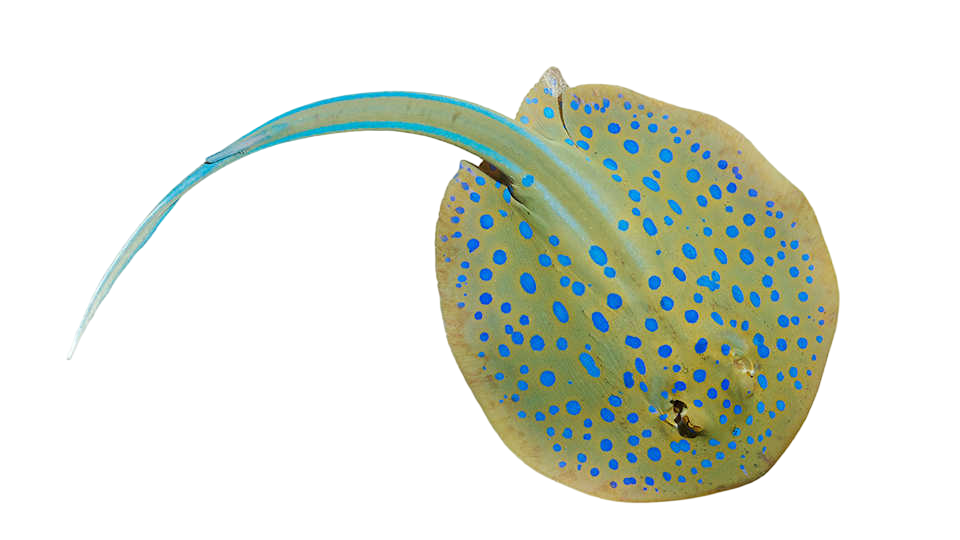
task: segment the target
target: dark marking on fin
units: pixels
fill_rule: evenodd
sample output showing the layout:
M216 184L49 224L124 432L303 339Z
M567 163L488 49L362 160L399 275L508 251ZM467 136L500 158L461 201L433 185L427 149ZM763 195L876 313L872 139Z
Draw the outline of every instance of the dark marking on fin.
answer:
M509 192L512 198L515 199L522 204L524 203L523 199L519 197L514 188L515 183L512 179L497 168L492 164L486 161L482 161L479 166L480 171L482 172L490 178L504 185Z

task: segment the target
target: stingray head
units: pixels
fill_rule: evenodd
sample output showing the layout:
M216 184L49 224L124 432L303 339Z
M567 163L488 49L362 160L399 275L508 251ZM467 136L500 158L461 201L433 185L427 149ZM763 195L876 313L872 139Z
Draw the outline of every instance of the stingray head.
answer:
M437 271L447 337L464 376L502 440L531 467L564 484L601 497L629 501L656 501L692 497L735 487L757 479L775 463L799 429L816 393L835 326L838 304L836 279L815 215L801 192L776 171L741 134L712 116L679 108L619 87L592 84L568 89L557 70L549 70L525 98L517 117L566 168L560 172L524 179L509 179L488 165L462 164L443 197L437 229Z

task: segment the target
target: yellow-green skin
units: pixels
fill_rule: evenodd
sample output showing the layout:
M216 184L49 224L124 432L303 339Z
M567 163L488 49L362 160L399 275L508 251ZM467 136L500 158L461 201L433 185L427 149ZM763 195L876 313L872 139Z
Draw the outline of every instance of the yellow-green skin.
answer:
M362 130L391 130L432 137L460 147L483 158L483 171L465 161L444 194L437 230L437 275L448 340L465 378L501 439L528 465L561 483L600 497L628 501L655 501L692 497L742 485L764 474L784 451L806 417L819 383L836 323L838 300L834 270L813 212L803 195L770 165L742 135L713 117L672 106L618 87L593 85L568 89L556 69L550 69L527 96L516 120L459 99L414 92L377 92L338 97L310 104L274 118L210 157L161 200L130 237L104 275L81 321L70 354L121 273L184 194L219 169L261 149L312 136Z
M741 134L714 117L667 104L619 87L596 84L567 89L557 71L551 69L529 93L517 117L582 179L564 175L536 177L529 187L509 178L510 190L465 161L444 194L437 227L437 274L448 341L464 376L499 436L516 455L537 471L570 487L607 499L644 502L688 498L733 488L756 480L772 467L800 428L816 394L836 323L839 298L834 270L813 211L802 193L776 171ZM688 405L683 414L703 431L691 438L680 435L672 400ZM591 246L599 246L607 260L601 265L591 257ZM555 301L563 304L569 319L562 323L553 309ZM592 375L579 358L586 352L596 366ZM713 284L696 283L713 272L721 275ZM534 292L524 290L523 274L533 278ZM649 217L657 230L652 235L643 227ZM697 250L693 259L683 252L685 243ZM493 260L497 249L507 256L501 265ZM666 295L674 301L670 311L660 302ZM668 162L660 157L664 147L673 155ZM651 289L651 276L659 277L660 287ZM724 265L715 253L717 248L727 255ZM557 260L564 254L571 259L566 267ZM726 232L729 225L738 228L735 238ZM660 354L662 345L672 348L668 357ZM647 319L656 321L656 331L649 331ZM743 293L742 301L732 291L735 284ZM492 273L487 281L479 274L486 268ZM532 348L533 335L544 341ZM755 217L747 226L744 214ZM673 271L680 267L684 282Z

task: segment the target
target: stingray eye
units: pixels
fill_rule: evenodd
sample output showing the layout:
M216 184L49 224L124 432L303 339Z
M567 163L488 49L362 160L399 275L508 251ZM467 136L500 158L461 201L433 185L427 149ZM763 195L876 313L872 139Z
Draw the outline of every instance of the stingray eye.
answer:
M679 400L671 400L670 402L673 408L673 411L678 414L682 413L687 407L685 403Z
M685 416L678 423L677 428L680 435L686 438L695 438L703 431L702 428L691 423L689 417Z

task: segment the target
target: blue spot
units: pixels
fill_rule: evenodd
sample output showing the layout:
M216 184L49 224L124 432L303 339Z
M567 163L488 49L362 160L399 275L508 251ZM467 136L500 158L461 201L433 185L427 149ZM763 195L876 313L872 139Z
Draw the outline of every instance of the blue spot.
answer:
M535 351L542 351L545 347L545 341L540 335L535 335L530 338L529 342L531 347Z
M663 309L667 311L671 311L674 305L674 302L672 298L668 296L665 296L661 298L660 304Z
M549 387L554 384L556 379L555 374L551 371L543 371L540 376L540 383L544 386Z
M761 374L757 377L758 385L763 389L767 388L768 383L766 378L764 374Z
M592 129L588 126L582 126L579 131L580 131L581 135L585 137L586 138L592 138L593 133Z
M555 301L553 305L553 311L556 317L561 323L565 323L569 321L569 316L567 310L563 304L559 301Z
M754 254L748 249L745 248L740 250L740 257L744 264L751 265L754 261Z
M550 107L545 107L543 111L544 116L549 119L553 118L555 113L554 114L554 110Z
M647 450L647 455L650 460L655 462L660 460L662 456L660 449L656 447L652 447Z
M642 358L635 358L635 367L638 373L641 375L645 374L646 372L645 364ZM641 388L645 390L642 381L641 383Z
M490 269L484 268L479 273L479 277L484 281L488 281L493 278L492 277L492 272Z
M775 236L776 232L774 228L769 226L764 229L764 234L766 238L772 238Z
M726 228L726 234L731 238L735 238L739 235L739 231L736 226L731 225Z
M607 299L607 303L608 307L615 310L620 308L622 305L622 298L618 294L614 293L609 293Z
M715 248L714 252L715 256L720 263L723 264L727 264L728 260L726 255L724 251L723 250L719 248Z
M603 165L607 168L611 170L618 170L618 165L613 159L607 158L603 160Z
M589 248L589 254L591 258L596 264L601 266L606 265L608 259L606 254L604 250L598 246L594 245Z
M618 223L618 229L622 231L626 231L629 227L629 223L625 220L620 219Z
M624 141L623 146L626 151L631 154L636 154L639 149L638 143L633 140L628 139Z
M616 123L610 123L608 126L608 131L613 134L619 133L621 131L621 127Z
M666 148L660 149L659 156L660 160L665 163L669 163L672 161L673 157L672 151Z
M494 222L492 217L488 214L483 214L480 219L480 224L483 229L489 229L493 226Z
M673 270L673 273L676 279L681 282L686 281L686 275L684 271L680 268L676 266Z
M699 319L699 315L697 311L693 310L687 310L685 313L685 318L688 323L696 323Z
M532 237L532 230L530 226L526 221L522 221L519 225L519 231L524 238L528 239Z
M688 243L685 243L682 247L682 251L685 256L689 259L694 260L697 256L697 252L695 247Z
M705 370L699 369L694 371L693 376L694 381L699 382L704 382L706 377L706 373Z
M467 244L468 249L470 253L471 253L476 250L479 246L479 241L476 239L470 239Z
M706 350L708 345L708 341L704 338L700 338L695 344L694 348L695 352L699 354L703 354Z
M566 411L571 415L578 415L581 410L581 406L578 401L572 400L566 403ZM583 462L586 458L584 455Z
M700 172L696 169L689 169L686 173L686 177L690 183L695 183L700 180L701 176Z
M502 250L497 249L494 253L492 259L495 264L501 265L505 263L507 259L506 253Z
M668 358L672 353L672 346L664 344L666 345L661 345L658 349L658 354L663 358Z
M609 423L615 421L615 416L613 412L609 409L605 407L601 409L601 418L605 421Z
M599 312L594 312L592 315L592 320L595 327L602 332L606 333L609 329L609 324L603 315Z
M531 187L534 183L534 177L531 175L524 175L521 180L521 184L526 187Z
M532 275L528 273L523 273L520 278L521 288L522 286L523 290L529 294L535 293L536 289L536 283Z
M644 230L649 234L647 235L653 236L657 234L657 229L654 223L649 217L643 219L643 226Z
M655 290L659 288L661 284L661 278L658 278L660 277L653 275L655 276L651 276L648 280L648 284L651 290Z
M742 303L744 300L744 295L742 291L739 286L733 284L732 289L732 296L738 303Z
M593 358L590 354L585 352L580 354L579 359L581 364L587 372L587 373L593 377L600 377L600 371L597 367Z
M481 303L482 304L486 305L491 303L492 299L492 295L488 293L484 293L480 295L479 299Z
M661 188L659 184L653 179L649 177L643 177L642 180L643 183L646 187L655 192L659 192Z

